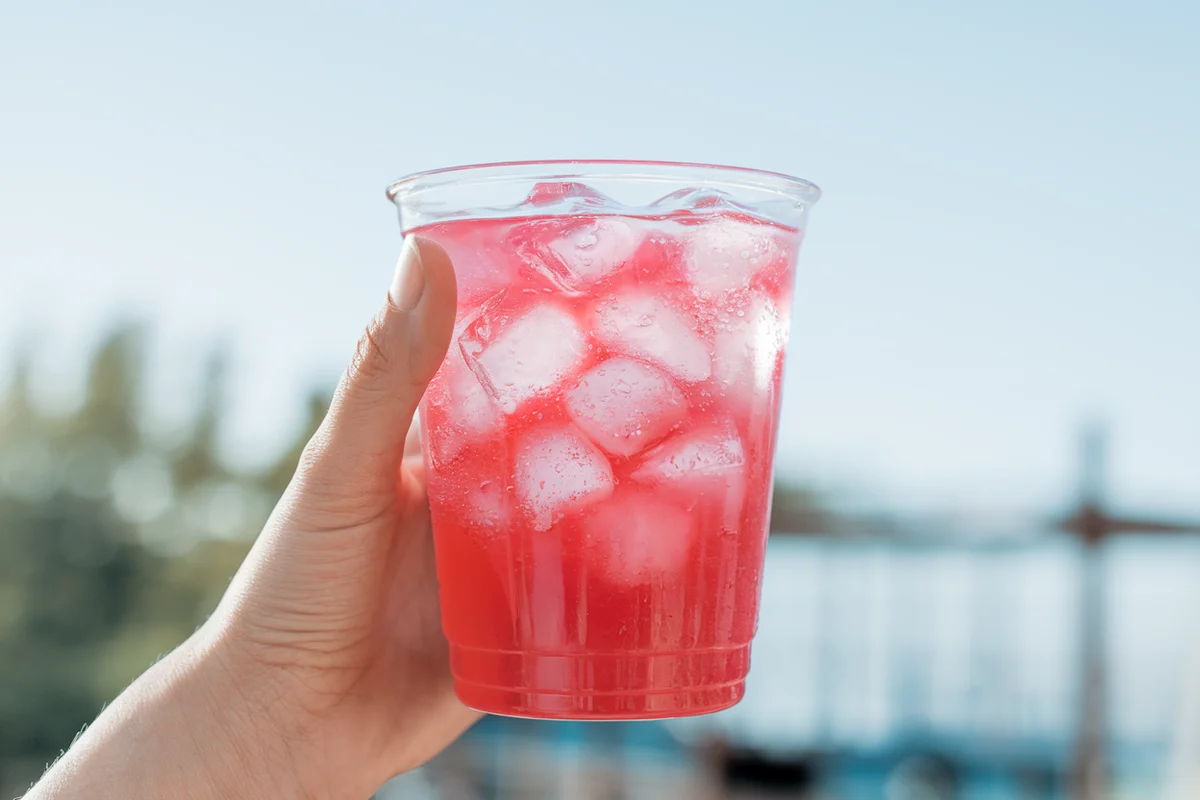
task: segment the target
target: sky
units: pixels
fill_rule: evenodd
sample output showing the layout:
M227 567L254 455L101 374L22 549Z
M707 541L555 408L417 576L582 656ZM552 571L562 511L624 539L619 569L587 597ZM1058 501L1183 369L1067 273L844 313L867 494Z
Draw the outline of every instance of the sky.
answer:
M1076 483L1076 435L1087 420L1103 420L1111 434L1110 493L1125 508L1200 515L1200 177L1200 4L1160 2L705 2L294 2L69 4L10 2L0 14L0 366L32 342L40 402L60 410L78 398L83 361L104 331L118 320L143 320L151 329L148 426L177 426L194 400L200 358L219 341L231 346L230 422L222 446L235 462L266 461L299 426L308 389L333 384L364 324L384 296L402 238L384 186L405 173L454 164L537 158L642 158L734 164L797 174L823 186L800 259L778 460L780 472L845 500L897 508L1051 509L1067 503Z

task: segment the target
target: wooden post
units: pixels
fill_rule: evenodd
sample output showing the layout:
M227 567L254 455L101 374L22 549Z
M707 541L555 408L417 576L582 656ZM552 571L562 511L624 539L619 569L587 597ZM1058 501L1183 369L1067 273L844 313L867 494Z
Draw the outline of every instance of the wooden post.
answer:
M1105 444L1103 432L1096 427L1085 432L1083 439L1081 501L1078 517L1078 531L1083 549L1081 569L1080 616L1080 656L1081 660L1080 719L1072 777L1075 797L1079 800L1102 800L1106 795L1108 761L1106 755L1107 734L1106 711L1105 641L1107 628L1106 611L1106 575L1103 545L1108 533L1103 506Z
M1118 517L1105 509L1103 489L1106 441L1102 429L1094 427L1086 431L1083 439L1081 500L1077 512L1059 526L1078 537L1082 545L1080 608L1080 712L1071 777L1073 796L1078 800L1103 800L1107 797L1109 780L1107 709L1108 702L1106 641L1108 625L1106 613L1107 585L1105 543L1112 535L1165 534L1200 534L1200 524Z

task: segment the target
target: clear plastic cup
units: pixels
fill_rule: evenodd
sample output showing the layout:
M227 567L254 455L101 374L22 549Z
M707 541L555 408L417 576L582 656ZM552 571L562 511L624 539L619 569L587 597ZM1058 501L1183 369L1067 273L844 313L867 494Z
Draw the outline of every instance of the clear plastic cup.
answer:
M399 207L402 230L436 240L452 255L458 280L458 316L450 352L420 407L443 619L458 697L479 711L513 716L582 719L644 719L702 714L729 707L742 699L756 624L770 508L774 452L796 256L817 186L785 175L746 169L672 163L571 161L485 165L426 172L393 183L388 195Z

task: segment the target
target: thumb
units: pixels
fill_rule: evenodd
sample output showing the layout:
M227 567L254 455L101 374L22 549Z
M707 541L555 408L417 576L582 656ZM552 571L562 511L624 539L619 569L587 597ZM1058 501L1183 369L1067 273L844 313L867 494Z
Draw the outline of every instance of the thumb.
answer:
M456 280L449 255L439 244L412 234L406 238L386 301L363 333L350 364L340 382L325 420L307 449L297 476L313 501L323 496L336 500L343 510L380 511L393 499L399 466L404 455L405 439L423 393L445 357L453 331L456 308ZM357 505L358 501L380 505L372 509ZM348 509L344 504L348 499L353 505Z

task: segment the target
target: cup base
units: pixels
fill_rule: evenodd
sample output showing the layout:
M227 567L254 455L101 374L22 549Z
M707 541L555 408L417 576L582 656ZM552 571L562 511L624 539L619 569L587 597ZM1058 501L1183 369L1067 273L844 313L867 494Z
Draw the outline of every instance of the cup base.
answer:
M451 644L451 661L457 697L467 706L480 712L509 717L570 720L649 720L709 714L736 705L745 694L744 679L749 667L749 645L670 653L524 653L463 647Z

